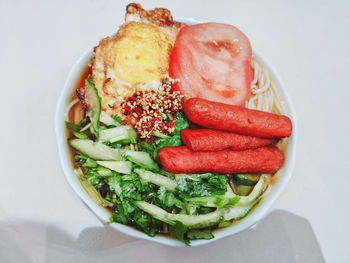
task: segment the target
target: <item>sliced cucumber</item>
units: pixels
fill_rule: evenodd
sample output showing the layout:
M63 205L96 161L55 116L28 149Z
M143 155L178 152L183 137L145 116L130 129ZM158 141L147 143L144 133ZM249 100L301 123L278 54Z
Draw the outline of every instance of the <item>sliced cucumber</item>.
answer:
M191 174L174 174L174 177L176 181L181 181L179 180L183 178L186 179L193 181L201 181L201 179Z
M261 176L258 182L248 196L239 196L233 193L232 189L228 185L225 195L219 196L215 196L195 197L187 199L185 201L195 204L210 207L215 207L219 208L225 206L232 206L236 205L241 206L245 206L249 204L258 199L258 198L263 192L265 188L265 176ZM239 199L236 198L239 197Z
M124 157L128 160L140 166L145 169L153 171L158 171L159 169L158 164L153 160L149 154L145 152L135 151L126 150L123 154Z
M168 218L175 221L179 221L185 225L189 228L195 228L199 229L200 228L204 228L216 225L220 222L222 221L223 215L223 210L219 209L216 210L216 211L208 213L209 214L196 215L176 214L174 214L168 213Z
M148 203L144 201L136 201L135 203L139 208L148 213L158 220L165 222L173 226L178 220L189 228L204 228L216 225L223 221L233 220L237 220L241 219L246 216L251 209L260 201L260 198L246 205L242 206L237 206L230 208L222 208L210 213L202 215L171 214L162 209L155 205Z
M132 170L132 163L128 161L97 161L97 164L110 169L119 173L126 174L130 174Z
M101 131L100 134L98 141L101 142L109 142L113 143L116 142L125 144L128 143L135 143L137 140L137 135L135 130L130 126L121 126L113 128L107 129Z
M142 169L135 169L134 172L138 174L141 178L143 180L147 182L152 183L159 186L163 186L165 188L170 191L175 191L176 187L177 187L177 183L173 180L165 176L159 174L153 173L149 171Z
M201 181L202 178L207 178L207 177L212 175L212 173L205 173L201 174L175 174L174 176L176 181L178 181L182 178L187 179L194 181Z
M89 105L89 107L87 111L87 115L89 116L93 133L98 137L99 135L100 122L101 106L101 100L98 94L98 92L94 84L91 79L91 78L90 74L89 76L86 80L85 85L85 98L87 101Z
M234 207L230 208L223 208L223 217L224 221L231 220L239 220L245 217L248 213L260 200L261 199L257 199L252 202L245 205L239 206L238 205Z
M156 218L162 221L172 225L178 220L189 228L203 228L213 226L223 221L233 220L239 220L246 216L251 209L260 201L259 197L264 189L264 176L262 176L253 190L249 196L244 197L240 197L242 199L239 201L239 196L236 196L232 191L227 191L225 200L235 199L235 204L226 203L226 206L222 208L219 208L213 212L207 214L201 215L172 214L156 206L143 201L137 201L136 204L138 207L151 215ZM214 205L216 201L210 197L202 197L209 205L210 201Z
M212 207L221 208L227 205L232 206L239 202L240 198L238 195L233 197L227 197L223 195L224 196L214 196L200 197L196 197L188 199L185 200L192 204L204 206L208 207Z
M144 201L136 201L135 204L136 206L147 213L151 215L155 218L170 225L174 225L177 223L173 220L168 218L168 215L169 213L157 206Z
M248 204L253 202L258 199L260 195L264 192L266 184L265 183L266 177L263 175L262 175L259 180L257 184L255 185L253 189L248 196L241 196L240 200L238 203L238 205L248 205Z
M113 161L117 161L122 160L122 158L120 150L109 147L103 144L98 142L93 142L92 140L78 139L74 138L68 140L69 144L75 149L84 155L94 160Z
M253 186L258 182L259 178L260 177L256 175L242 174L233 174L232 176L234 181L241 185L252 186Z
M110 207L114 206L114 204L104 199L94 186L90 185L87 180L82 171L81 168L76 168L78 169L74 169L74 173L76 176L81 185L85 191L89 196L96 204L104 207L108 206Z
M113 125L117 127L118 126L120 126L120 123L112 118L111 116L104 111L101 111L100 118L100 122L101 122L106 125L108 126L112 126Z
M179 221L189 228L203 228L212 226L218 224L222 220L223 214L223 210L219 209L213 212L207 214L201 215L173 214L169 213L155 205L148 203L144 201L136 201L135 203L138 207L151 215L155 218L171 225L175 225L176 221Z
M162 133L155 131L153 131L153 136L163 139L167 139L171 137L171 136L166 135Z
M185 202L185 209L186 207L187 214L191 215L195 215L197 211L198 206L190 203L189 202Z
M250 191L251 192L253 188L253 186L241 185L236 185L236 183L234 188L235 192L235 193L241 196L245 196L249 195Z
M98 167L97 169L97 173L102 177L107 177L115 175L115 173L109 169L108 169L104 167Z
M227 205L233 206L234 205L240 200L240 197L234 194L230 186L228 184L227 186L227 190L225 194L223 195L209 196L199 197L195 197L186 199L186 201L193 204L200 205L208 207L214 207L221 208Z

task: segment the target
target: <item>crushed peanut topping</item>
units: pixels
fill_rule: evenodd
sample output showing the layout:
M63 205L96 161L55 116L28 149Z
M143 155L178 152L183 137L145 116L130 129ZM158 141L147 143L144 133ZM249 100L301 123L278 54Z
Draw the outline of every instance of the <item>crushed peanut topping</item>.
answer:
M175 128L175 122L174 117L178 111L182 110L184 102L184 95L181 95L180 92L172 90L171 85L178 81L169 78L164 79L162 84L157 91L137 91L130 97L126 98L122 104L123 114L127 116L128 121L137 131L138 135L142 138L150 141L154 139L153 133L157 132L168 135L174 132Z

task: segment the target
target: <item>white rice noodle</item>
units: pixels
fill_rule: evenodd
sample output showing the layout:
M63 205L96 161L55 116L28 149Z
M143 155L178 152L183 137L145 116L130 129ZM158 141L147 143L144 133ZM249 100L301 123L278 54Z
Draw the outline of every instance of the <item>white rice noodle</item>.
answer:
M279 114L286 114L285 103L282 98L277 88L275 83L267 69L254 57L252 58L251 66L254 71L254 77L251 86L252 95L246 103L246 107L250 109L254 109Z
M67 107L65 112L65 116L64 116L66 121L69 121L69 113L71 109L75 106L75 104L79 102L79 99L77 98L75 99L69 103Z

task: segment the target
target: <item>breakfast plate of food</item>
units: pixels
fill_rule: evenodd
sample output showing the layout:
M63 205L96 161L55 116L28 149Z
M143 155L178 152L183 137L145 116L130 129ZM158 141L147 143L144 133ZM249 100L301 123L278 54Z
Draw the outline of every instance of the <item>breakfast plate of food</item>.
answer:
M141 5L132 3L126 6L125 21L113 35L100 40L98 44L84 53L72 68L57 104L55 124L60 160L67 180L74 190L102 222L109 224L110 228L132 236L174 246L193 245L202 245L239 232L250 227L262 218L291 178L295 158L297 131L295 111L285 88L276 71L260 53L253 49L247 36L235 26L216 22L197 22L192 19L173 19L171 12L163 7L145 11Z

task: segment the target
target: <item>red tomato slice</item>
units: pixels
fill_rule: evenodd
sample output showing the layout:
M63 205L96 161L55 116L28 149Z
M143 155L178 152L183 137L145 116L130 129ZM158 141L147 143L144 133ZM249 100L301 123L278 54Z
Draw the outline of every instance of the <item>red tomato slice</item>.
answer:
M183 27L178 34L170 57L169 73L170 77L181 80L172 87L189 97L198 97L218 102L234 105L243 105L249 97L252 77L250 66L252 55L252 51L250 43L247 37L238 29L231 25L216 23L206 23Z

